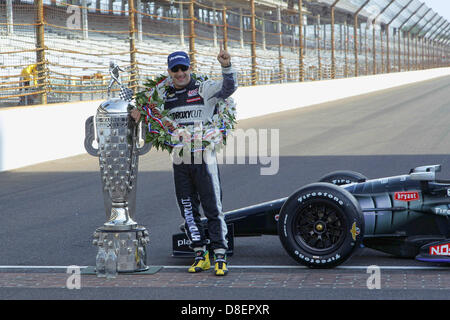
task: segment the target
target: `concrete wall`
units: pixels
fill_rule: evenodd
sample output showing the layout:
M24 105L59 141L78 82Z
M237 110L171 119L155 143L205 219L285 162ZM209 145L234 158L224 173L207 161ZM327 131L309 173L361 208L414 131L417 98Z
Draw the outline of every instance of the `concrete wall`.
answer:
M0 109L0 171L10 170L46 161L68 157L84 153L85 119L94 114L101 101L88 101L83 102L9 108ZM314 82L279 84L239 88L233 96L237 103L239 120L297 108L309 106L403 85L450 75L450 67L430 70L409 72Z
M313 105L346 98L422 81L450 75L450 68L430 69L429 70L366 76L355 78L350 78L299 83L289 83L281 85L277 84L239 88L233 96L237 103L238 119L244 119Z

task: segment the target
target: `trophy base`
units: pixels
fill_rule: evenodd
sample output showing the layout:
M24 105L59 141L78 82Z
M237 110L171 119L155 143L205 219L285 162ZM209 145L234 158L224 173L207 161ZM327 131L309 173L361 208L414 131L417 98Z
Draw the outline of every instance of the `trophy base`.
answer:
M147 252L146 245L149 240L148 232L145 227L137 226L132 230L111 230L103 226L95 230L93 244L99 247L103 245L105 249L109 250L111 244L116 253L117 259L117 271L120 273L129 273L147 271L149 267L147 265Z
M133 230L137 228L138 224L130 217L129 210L127 201L124 203L112 203L112 207L110 213L109 221L104 223L103 228L106 230L116 231L115 230L121 231L128 230Z
M133 231L137 229L139 225L135 224L128 225L123 224L119 224L105 223L101 228L106 231L114 232L115 231Z

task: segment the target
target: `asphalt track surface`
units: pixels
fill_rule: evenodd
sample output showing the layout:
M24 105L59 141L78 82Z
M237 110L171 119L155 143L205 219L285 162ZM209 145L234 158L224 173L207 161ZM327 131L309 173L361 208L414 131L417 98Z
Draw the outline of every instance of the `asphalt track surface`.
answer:
M210 272L190 276L185 269L192 261L171 257L171 237L182 221L175 201L171 163L168 154L152 150L140 159L139 170L136 220L150 230L149 265L166 267L153 275L119 276L118 280L98 280L93 276L82 276L82 290L67 290L65 269L33 269L29 266L94 266L96 251L91 242L93 230L105 222L103 203L97 159L86 154L0 173L0 299L235 299L239 300L254 299L450 299L450 269L394 257L368 249L361 249L340 268L331 270L311 270L302 268L286 254L277 236L267 236L235 239L235 253L230 259L230 274L224 278L216 277ZM321 105L241 121L237 127L243 129L279 129L279 169L276 175L261 175L262 164L236 164L220 165L225 211L287 196L301 186L315 181L328 172L344 169L358 171L371 178L402 174L417 166L442 163L444 176L450 177L450 107L450 76ZM367 275L366 266L381 265L381 290L369 290L366 285ZM259 106L238 106L238 108L255 108ZM22 266L23 270L11 267Z

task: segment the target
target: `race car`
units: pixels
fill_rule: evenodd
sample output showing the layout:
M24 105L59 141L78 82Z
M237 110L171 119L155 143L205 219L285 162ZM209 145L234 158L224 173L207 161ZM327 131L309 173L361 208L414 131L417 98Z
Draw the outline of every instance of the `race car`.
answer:
M351 257L355 250L363 246L404 258L413 258L425 262L450 263L450 180L436 180L436 173L441 171L441 165L431 165L414 168L408 174L369 180L362 174L351 171L336 171L326 175L317 182L302 187L288 197L267 202L231 211L225 213L225 220L228 226L229 256L234 252L233 238L245 236L277 235L288 254L299 263L312 268L330 268L341 264ZM193 256L187 236L183 233L173 234L173 256Z

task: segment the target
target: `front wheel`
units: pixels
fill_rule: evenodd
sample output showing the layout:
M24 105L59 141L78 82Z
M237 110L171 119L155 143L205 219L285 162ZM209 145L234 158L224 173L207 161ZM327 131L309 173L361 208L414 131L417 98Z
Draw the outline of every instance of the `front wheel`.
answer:
M359 246L363 238L364 220L361 208L358 202L348 191L330 183L313 183L298 190L288 198L280 211L278 227L278 233L282 244L290 256L303 265L313 268L330 268L345 262Z
M367 179L367 177L360 173L353 171L346 170L342 170L340 171L335 171L328 174L322 177L319 181L320 182L326 182L334 184L339 186L352 183L356 183L365 182Z

